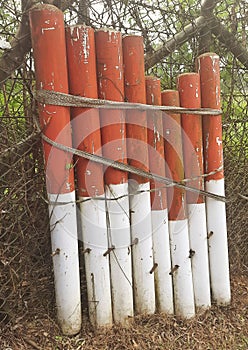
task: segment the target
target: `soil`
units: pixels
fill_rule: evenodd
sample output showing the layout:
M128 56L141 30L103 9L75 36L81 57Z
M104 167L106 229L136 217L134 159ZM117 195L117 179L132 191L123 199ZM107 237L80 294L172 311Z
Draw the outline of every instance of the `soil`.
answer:
M171 316L160 314L136 316L131 324L127 326L116 325L108 329L93 329L85 319L81 333L73 337L67 337L62 335L60 330L56 323L56 319L54 315L49 315L40 309L33 315L27 314L14 320L4 325L0 331L0 350L31 350L36 349L43 350L64 350L99 349L120 350L128 349L179 350L220 350L229 349L231 350L248 349L248 275L240 275L238 276L232 276L232 301L229 306L221 307L216 305L212 305L211 309L196 315L196 317L190 320L182 320Z

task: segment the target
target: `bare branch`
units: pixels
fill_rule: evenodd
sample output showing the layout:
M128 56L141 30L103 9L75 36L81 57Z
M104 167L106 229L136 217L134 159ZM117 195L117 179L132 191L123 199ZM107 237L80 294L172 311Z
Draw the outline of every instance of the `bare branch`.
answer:
M172 38L165 42L161 48L151 55L147 55L145 61L146 65L146 69L150 68L167 56L172 53L175 49L179 47L186 42L191 38L198 32L202 30L207 27L218 39L222 43L223 43L230 52L248 69L248 52L235 37L235 36L224 27L217 18L212 15L208 18L201 16L195 20L194 24L190 24L184 28L181 32L177 34ZM206 3L209 4L211 0L207 0Z
M90 25L89 10L89 5L88 0L80 0L79 3L78 20L78 24L83 24Z
M216 6L219 1L220 3L220 0L203 0L201 4L201 12L204 16L207 13L212 13L213 10Z
M11 42L11 48L5 51L0 58L0 84L2 84L5 80L9 78L14 71L19 68L24 61L26 54L30 51L31 47L30 31L28 14L30 9L39 1L37 0L31 0L23 2L23 7L25 3L25 9L22 15L21 22L15 37ZM75 0L66 0L62 1L54 0L48 0L44 2L56 5L63 11L67 9Z
M228 50L248 69L248 52L235 37L232 33L227 30L220 22L220 21L213 16L212 15L211 21L211 25L212 31L213 33L220 42L225 45Z
M198 50L198 54L201 54L210 51L210 49L212 38L212 32L210 27L208 26L207 26L202 29L201 29L199 37L200 37ZM201 15L205 17L206 17L206 23L208 23L210 17L211 18L213 14L213 11L219 0L203 0L201 4Z
M201 16L200 16L192 23L188 25L180 32L176 34L175 35L172 39L170 39L163 44L163 46L154 53L146 56L145 63L146 69L150 68L160 61L162 59L167 56L171 53L178 47L185 43L186 42L191 38L201 29L206 25L206 21L205 17Z

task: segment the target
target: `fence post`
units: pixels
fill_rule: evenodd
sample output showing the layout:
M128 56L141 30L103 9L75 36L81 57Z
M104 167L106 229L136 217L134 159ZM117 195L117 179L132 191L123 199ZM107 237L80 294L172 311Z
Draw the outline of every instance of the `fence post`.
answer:
M173 295L172 278L170 274L171 268L171 262L169 236L168 220L168 216L166 188L160 182L151 181L150 183L151 191L151 204L153 248L155 270L154 271L155 281L156 303L157 311L173 314L174 310L173 303ZM162 111L147 111L147 126L149 162L149 171L165 177L165 160L164 147L163 128ZM146 98L147 104L154 105L161 105L161 92L160 79L153 77L146 77Z
M193 279L195 302L197 308L208 308L211 304L209 272L208 249L207 236L206 215L205 202L203 196L189 191L186 194L188 215L190 246L192 254L191 260ZM181 116L184 163L185 177L188 179L198 177L196 180L187 181L186 185L202 190L204 189L203 168L203 153L202 130L202 119L201 115L183 114ZM180 106L188 108L201 108L200 81L199 73L186 73L178 76L178 88L180 99Z
M110 167L105 170L105 187L107 202L106 208L108 219L109 243L111 248L110 255L111 283L114 322L121 323L128 321L133 315L132 265L130 250L131 239L130 234L129 208L128 185L128 173ZM123 58L122 51L122 38L121 33L113 30L99 30L95 32L96 42L97 72L99 98L104 99L123 102L124 98ZM103 155L108 158L122 162L127 164L126 136L125 113L123 110L100 110L101 132L103 148Z
M110 325L112 321L111 292L110 285L109 255L103 255L108 249L108 242L104 195L103 167L96 163L89 161L79 156L76 160L76 165L78 185L78 194L80 202L80 211L84 248L83 252L84 256L88 298L88 302L90 322L96 326ZM94 29L83 25L80 25L66 28L66 36L70 92L71 94L93 98L98 98L97 88L96 65ZM95 154L102 155L99 113L97 109L77 108L72 108L72 123L74 147Z
M78 333L81 327L81 311L80 288L76 211L74 182L74 172L71 154L50 145L44 140L43 145L45 158L46 180L49 204L51 237L52 244L55 284L55 290L58 319L64 334L72 335ZM53 90L59 92L68 93L68 84L65 41L64 22L63 13L55 7L50 5L38 5L30 11L31 32L36 75L37 89ZM45 135L52 140L67 146L71 146L70 112L68 107L49 105L39 103L40 122Z
M229 272L228 249L225 203L208 197L206 201L207 209L207 223L209 242L209 249L210 271L211 287L213 298L220 304L228 304L231 299ZM205 189L212 193L223 196L225 195L224 182L224 176L223 169L218 171L223 165L222 127L222 115L216 116L203 116L203 139L205 163L205 173L216 172L207 177L205 183ZM200 75L201 85L201 100L203 108L207 108L220 109L221 105L220 96L220 76L219 57L214 53L206 53L199 56L197 60L197 64Z
M176 187L168 188L169 225L172 261L172 269L171 273L173 278L174 296L175 311L176 315L187 318L193 317L195 313L194 300L194 296L191 265L189 240L188 233L188 221L186 217L186 198L184 190ZM167 166L167 176L170 176L173 180L180 181L184 179L183 157L181 131L181 119L180 114L164 114L164 129L165 151ZM166 90L162 92L162 105L173 106L179 106L179 96L178 91L172 90Z
M136 313L154 313L155 309L154 275L151 273L153 266L152 235L151 209L150 200L150 182L140 176L130 175L129 179L130 183L129 189L134 195L130 197L131 234L132 242L133 264L133 287ZM139 36L131 35L123 38L123 54L124 68L125 90L125 96L128 102L133 102L146 103L143 38ZM136 110L127 112L127 143L128 163L144 170L148 170L149 166L148 161L147 128L146 112Z

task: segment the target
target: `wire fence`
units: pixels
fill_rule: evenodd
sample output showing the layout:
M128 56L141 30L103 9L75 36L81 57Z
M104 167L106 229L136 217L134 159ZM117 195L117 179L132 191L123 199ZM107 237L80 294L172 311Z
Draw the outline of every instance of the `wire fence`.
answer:
M208 51L215 51L221 57L221 73L226 196L234 199L227 203L227 216L231 273L243 273L248 271L248 238L247 234L248 190L248 117L247 109L248 91L247 10L246 1L225 0L220 2L208 0L202 3L196 0L181 1L177 0L151 1L83 0L85 1L53 1L56 5L64 10L67 24L85 23L95 28L109 27L119 30L124 34L136 33L143 36L145 45L147 73L161 78L163 88L175 88L177 74L193 71L196 57L201 53ZM32 317L39 314L39 310L50 315L54 313L54 295L48 212L47 207L41 136L36 124L37 116L37 104L33 95L35 83L27 20L28 9L36 1L22 1L22 5L15 1L1 1L0 6L0 58L0 79L2 83L0 97L0 232L0 324L6 323L14 318ZM83 275L83 263L81 269Z

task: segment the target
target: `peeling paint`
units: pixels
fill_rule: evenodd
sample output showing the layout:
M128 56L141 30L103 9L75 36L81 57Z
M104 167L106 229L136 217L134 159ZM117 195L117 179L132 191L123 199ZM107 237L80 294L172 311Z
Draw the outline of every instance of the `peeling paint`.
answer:
M217 137L216 138L216 143L219 145L217 146L221 146L222 142L222 141L219 136Z
M43 34L44 34L45 31L51 31L57 29L54 27L48 27L46 28L41 28L42 35Z
M71 190L71 184L68 182L66 182L66 190Z
M206 150L208 150L209 146L209 133L207 133L206 138Z
M84 31L83 40L83 47L84 53L83 51L84 55L84 61L88 60L90 51L89 38L88 31L86 30Z

